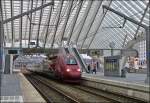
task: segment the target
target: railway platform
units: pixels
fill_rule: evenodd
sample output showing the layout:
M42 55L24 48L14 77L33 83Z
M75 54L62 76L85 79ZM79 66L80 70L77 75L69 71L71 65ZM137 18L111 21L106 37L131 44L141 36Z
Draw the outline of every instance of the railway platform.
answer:
M83 73L82 76L83 81L83 85L87 85L92 87L102 89L102 90L116 93L127 96L131 97L136 98L147 101L150 101L149 98L150 87L149 84L145 83L146 74L142 74L130 73L127 74L126 78L116 77L112 77L104 76L104 73L97 72L99 73L95 74L91 74Z
M82 73L84 74L81 76L91 78L102 79L115 81L122 82L126 82L139 85L147 85L147 86L150 84L146 83L145 84L145 79L147 75L148 74L142 74L132 73L128 73L126 74L126 78L118 77L116 77L104 76L104 73L100 72L97 72L97 74L92 73L94 74L90 73L91 74L86 73Z
M74 99L79 92L80 95L80 90L84 89L83 90L86 95L79 96L80 98L84 98L86 101L85 97L87 97L93 94L89 94L91 93L97 93L93 95L97 95L104 97L102 96L109 98L114 101L121 101L128 100L128 99L132 101L143 101L143 103L145 103L149 102L149 88L148 84L144 84L144 82L142 82L142 78L143 78L144 81L144 73L143 75L141 79L139 83L132 82L132 80L131 79L129 83L129 77L136 76L134 77L138 76L134 74L128 74L127 78L108 77L104 77L102 73L93 74L89 74L83 73L82 76L82 80L81 85L65 85L61 83L58 82L60 86L56 85L55 83L51 81L47 81L45 77L45 79L39 76L34 76L30 74L27 70L22 70L21 72L8 75L3 74L1 77L2 83L2 87L1 96L2 94L1 101L4 102L24 102L45 103L47 99L45 100L44 101L45 96L42 95L45 93L46 97L48 92L48 97L49 99L53 98L55 100L60 102L57 103L62 103L63 100L66 103L64 100L64 93L69 94L69 93L73 94L74 92L75 97L71 99L75 100ZM38 86L42 86L42 89L41 87L36 90L35 87L37 86L30 84L35 82L40 81ZM32 77L33 76L35 81L29 82L27 79L31 80L30 75ZM46 83L46 85L50 83L49 87L46 86L44 86L44 88L42 83ZM39 94L40 89L41 90L46 90L46 91ZM60 93L56 93L56 91L60 91L60 89L62 94L60 96ZM92 91L87 95L88 90ZM57 96L55 97L56 94L58 94L58 98ZM69 86L67 88L67 90L65 86ZM70 88L70 91L68 91L68 88ZM136 100L132 100L132 98L134 99ZM51 85L53 88L50 87ZM28 79L26 77L29 77ZM138 82L138 81L139 80L135 81ZM78 90L73 90L76 89ZM101 94L96 94L99 93Z
M5 74L1 74L0 79L1 79L0 90L0 94L1 94L0 98L1 96L0 101L3 102L23 102L23 98L22 93L20 86L20 82L19 78L17 74L9 75Z
M0 92L1 96L0 95L0 100L2 103L5 102L15 102L13 103L20 102L18 103L26 102L24 103L29 102L36 102L34 103L39 102L44 103L45 101L42 97L37 91L24 76L22 73L17 73L9 75L5 74L2 74L1 77L1 82L0 87L1 85L0 89L1 88Z

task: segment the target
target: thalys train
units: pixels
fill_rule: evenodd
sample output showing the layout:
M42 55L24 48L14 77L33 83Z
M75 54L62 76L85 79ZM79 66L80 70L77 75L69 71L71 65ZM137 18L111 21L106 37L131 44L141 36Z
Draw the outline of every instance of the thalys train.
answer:
M73 55L69 54L65 55L60 55L50 58L49 59L53 62L49 64L49 68L51 72L52 70L52 74L53 72L55 76L65 81L75 82L80 80L81 78L81 71L77 61Z
M32 68L32 71L41 72L45 72L46 74L50 74L54 77L66 82L72 82L76 83L80 82L81 78L81 70L78 62L75 57L71 54L67 54L63 55L64 54L59 54L55 56L51 56L44 60L43 61L42 65L37 66L34 68Z

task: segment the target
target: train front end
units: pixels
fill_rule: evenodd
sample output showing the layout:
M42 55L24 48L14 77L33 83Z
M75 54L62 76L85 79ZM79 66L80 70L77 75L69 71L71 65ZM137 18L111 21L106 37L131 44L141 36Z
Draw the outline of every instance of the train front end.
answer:
M65 81L74 82L80 82L81 78L81 70L79 66L77 61L76 60L74 56L68 56L65 60L65 65L66 63L64 71L64 77L63 77Z

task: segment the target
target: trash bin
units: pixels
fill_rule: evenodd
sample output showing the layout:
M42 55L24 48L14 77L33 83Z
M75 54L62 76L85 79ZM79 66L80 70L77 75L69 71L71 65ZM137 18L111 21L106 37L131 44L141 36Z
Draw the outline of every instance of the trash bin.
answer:
M126 75L126 68L123 68L121 71L121 77L124 77L125 79Z

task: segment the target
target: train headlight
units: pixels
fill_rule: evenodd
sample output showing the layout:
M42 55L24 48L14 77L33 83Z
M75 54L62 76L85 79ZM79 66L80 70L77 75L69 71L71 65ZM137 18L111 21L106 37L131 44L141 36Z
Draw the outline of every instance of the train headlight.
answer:
M76 70L80 72L82 70L78 69Z
M70 69L68 68L65 70L68 72L70 72Z

